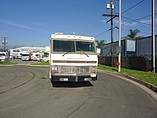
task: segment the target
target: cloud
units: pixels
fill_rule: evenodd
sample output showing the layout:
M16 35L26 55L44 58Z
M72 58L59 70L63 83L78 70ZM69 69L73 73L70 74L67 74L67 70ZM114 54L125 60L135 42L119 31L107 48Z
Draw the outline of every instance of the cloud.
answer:
M37 28L34 28L24 24L20 24L12 21L2 20L0 18L0 23L6 24L12 26L24 29L29 30L40 31L38 32L49 33L47 31L41 30ZM42 25L41 23L40 25ZM39 26L39 23L38 24Z
M137 26L137 22L130 22L122 21L122 25L127 26ZM117 24L120 22L118 20L114 20L114 23Z
M139 22L146 24L151 24L152 21L150 20L142 20Z
M152 24L152 19L147 19L149 20L142 20L139 22L150 25ZM155 19L155 23L157 23L157 19Z
M5 24L17 27L30 30L33 30L33 28L26 25L20 24L10 21L5 20L1 20L0 22Z
M108 20L99 20L99 22L104 23L108 22L106 21Z
M137 24L137 22L128 22L122 21L122 25L127 26L136 26Z
M38 26L42 26L46 27L50 25L42 23L36 22L29 22L31 23Z
M138 26L143 24L147 25L151 25L152 21L151 19L147 19L145 20L141 20L133 21L125 22L127 21L122 21L122 25L127 26L137 26L138 24ZM114 20L114 23L118 24L119 21L118 20ZM157 22L157 18L155 21L155 25Z
M127 26L136 26L137 24L137 22L130 22L122 21L122 25ZM101 20L98 22L105 23L106 23L107 20ZM120 22L116 19L115 21L114 19L114 23L117 24Z

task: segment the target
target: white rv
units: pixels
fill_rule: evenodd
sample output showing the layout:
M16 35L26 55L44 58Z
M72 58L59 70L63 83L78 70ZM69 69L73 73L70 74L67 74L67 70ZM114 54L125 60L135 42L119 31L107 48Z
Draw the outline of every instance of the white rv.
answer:
M10 49L10 58L17 58L21 59L21 52L22 54L21 50L17 49Z
M36 61L38 61L39 55L40 57L40 52L31 52L31 60Z
M21 56L21 60L24 61L30 61L31 59L31 53L29 52L22 52Z
M50 44L50 74L51 82L58 81L63 81L78 82L94 80L97 80L97 70L98 60L96 50L95 40L94 37L81 36L73 35L65 35L58 33L51 35Z
M45 62L49 62L50 60L49 52L44 52L42 61Z
M0 52L0 62L4 62L6 59L6 54L7 56L6 52Z

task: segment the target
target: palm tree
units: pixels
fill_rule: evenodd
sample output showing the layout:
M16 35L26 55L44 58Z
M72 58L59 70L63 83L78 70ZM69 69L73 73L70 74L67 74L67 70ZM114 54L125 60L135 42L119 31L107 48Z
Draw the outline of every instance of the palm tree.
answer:
M125 37L126 39L137 40L141 38L143 37L141 36L137 36L138 33L140 33L140 30L136 29L135 30L131 29L129 30L129 34Z
M105 44L105 40L96 40L97 46L104 46Z

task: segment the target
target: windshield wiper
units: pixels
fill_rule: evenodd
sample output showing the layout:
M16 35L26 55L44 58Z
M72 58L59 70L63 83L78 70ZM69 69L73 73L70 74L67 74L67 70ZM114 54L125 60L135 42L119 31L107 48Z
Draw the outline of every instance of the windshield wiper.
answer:
M88 57L89 57L89 55L83 51L83 50L78 47L77 49L79 50Z
M62 55L63 56L64 56L73 50L73 48L69 50Z

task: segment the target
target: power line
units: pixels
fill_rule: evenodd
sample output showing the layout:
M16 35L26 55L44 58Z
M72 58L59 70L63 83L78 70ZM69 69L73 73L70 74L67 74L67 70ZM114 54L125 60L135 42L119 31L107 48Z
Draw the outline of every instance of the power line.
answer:
M123 14L128 11L132 9L137 6L143 2L145 1L143 0L141 1L127 9L128 10L126 10L121 13ZM115 16L110 19L111 20L115 18L117 17ZM108 22L107 20L106 24Z
M126 17L122 17L125 19L129 20L133 22L136 22L147 25L151 25L150 24L139 21L139 20L152 16L150 15L146 15L148 16L144 16L140 18L134 20ZM123 14L129 11L139 5L145 1L146 0L141 0L141 1L132 6L126 10L121 13ZM104 31L94 37L97 37L103 34L104 33L108 32L109 31L110 31L110 29L105 31ZM115 16L110 19L110 20L114 19L116 16ZM155 14L157 14L156 12ZM99 17L99 19L100 19L100 18Z
M137 6L143 2L145 1L143 0L139 2L126 10L121 13L123 14Z
M149 15L143 16L137 19L134 20L137 21L151 16L151 14ZM155 15L157 14L156 12ZM131 20L133 20L132 18ZM129 17L129 19L130 19L130 18Z
M123 14L127 12L137 6L143 2L145 1L143 0L141 0L141 1L132 6L126 10L121 13ZM103 34L104 33L108 32L109 31L111 30L107 30L105 31L104 31L101 33L95 36L96 37L97 37ZM134 21L138 22L140 21L133 20L125 17L124 19L130 20L136 22ZM109 20L112 20L116 17L118 16L114 16ZM97 22L102 16L96 21ZM141 21L140 23L142 23ZM143 24L145 24L144 22ZM137 18L137 20L138 20L138 19ZM148 24L147 23L147 25L148 25ZM150 25L150 24L149 23L149 25Z
M135 20L139 20L152 16L150 15L146 15L148 16L144 16L137 19Z
M111 30L109 29L105 31L104 31L94 37L97 37Z
M150 32L146 31L148 32L141 30L140 29L140 34L150 35ZM131 29L129 28L133 28L132 29L136 27L131 27L132 26L128 27L126 29L126 27L121 30L125 31L129 31ZM148 29L148 28L147 27L147 29Z
M144 24L150 27L150 24L145 23L147 24L143 23L139 22L141 21L137 21L127 18L128 21L129 20L132 22L137 22L143 24ZM125 31L126 31L127 28L129 30L131 28L134 28L138 25L134 26L131 26L130 24L130 26L126 28L125 26L122 30ZM145 34L150 34L150 31L149 33L144 31L141 31L140 29L140 33ZM144 26L142 26L143 28L148 29L148 27ZM126 22L129 24L131 22ZM125 19L126 19L126 18L122 17ZM125 27L125 30L124 29Z
M143 2L145 1L143 0L141 1L127 9L128 10L123 11L122 14L123 14L128 11L132 9L137 6ZM112 20L118 16L113 16L111 19L106 22L106 23L110 21L111 20Z
M146 23L136 20L131 19L123 16L122 18L135 22L142 23L140 24L151 25L147 23Z

